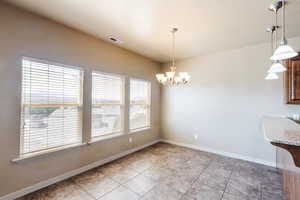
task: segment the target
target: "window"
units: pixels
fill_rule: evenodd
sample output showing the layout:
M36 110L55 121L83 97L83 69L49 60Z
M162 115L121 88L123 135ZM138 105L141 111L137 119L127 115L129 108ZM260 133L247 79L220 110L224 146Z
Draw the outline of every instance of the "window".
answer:
M136 129L149 128L150 126L150 109L151 103L150 99L151 87L150 82L141 80L133 79L131 79L130 82L130 123L129 127L131 131L138 130Z
M123 125L122 121L123 115L123 82L124 82L122 77L117 75L108 74L104 73L94 72L92 74L92 92L93 90L92 97L92 138L121 132L123 129Z
M22 93L21 134L21 143L20 154L22 155L77 144L82 142L82 122L81 118L82 98L82 83L83 73L80 69L30 58L23 58L22 67L23 71L22 76Z

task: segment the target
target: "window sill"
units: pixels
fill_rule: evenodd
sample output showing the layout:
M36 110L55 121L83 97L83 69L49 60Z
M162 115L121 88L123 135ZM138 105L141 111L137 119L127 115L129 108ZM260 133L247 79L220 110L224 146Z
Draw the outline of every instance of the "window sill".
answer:
M108 135L99 136L91 139L92 140L87 143L90 144L91 144L105 140L114 138L126 135L122 132L117 132L119 133L116 133Z
M150 125L149 127L146 127L134 129L129 131L129 134L140 132L147 131L145 130L150 130L151 129Z
M21 155L17 158L13 159L12 162L18 162L29 159L36 157L38 157L49 154L56 152L62 151L65 150L72 148L79 147L86 145L88 143L75 143L77 144L73 144L60 147L50 149L46 150L38 151L40 152L29 153L25 155Z

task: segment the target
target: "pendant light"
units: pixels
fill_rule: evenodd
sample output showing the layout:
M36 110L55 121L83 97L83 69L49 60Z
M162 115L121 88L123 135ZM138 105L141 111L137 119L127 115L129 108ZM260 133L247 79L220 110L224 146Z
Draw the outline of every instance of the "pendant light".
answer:
M268 73L266 77L265 76L265 80L274 80L279 79L278 75L275 73Z
M274 12L275 16L275 26L271 26L273 27L267 29L267 31L271 33L271 56L273 53L273 46L275 41L275 48L277 48L277 40L278 40L277 36L277 32L279 28L278 23L278 10L282 7L282 3L277 2L277 4L272 4L269 9L273 12ZM278 73L286 71L286 68L277 60L275 61L274 61L272 65L268 71L268 73ZM274 36L275 35L275 40L273 40ZM273 34L274 32L275 34Z
M292 47L287 44L287 42L285 34L285 0L282 0L282 5L283 9L282 14L282 39L280 45L276 50L273 55L272 55L270 59L275 61L278 60L283 60L295 57L299 54L292 48Z
M286 71L286 69L279 61L275 61L272 65L268 71L268 73L278 73Z
M156 74L156 79L157 77L158 82L164 85L168 85L171 86L176 85L180 85L187 84L188 83L190 79L190 75L186 72L179 72L177 76L176 74L175 59L174 51L175 49L175 34L178 30L177 28L173 28L171 31L172 35L172 60L170 70L164 74Z
M265 80L272 80L279 79L278 75L275 73L277 73L277 69L279 69L282 67L279 65L280 66L276 65L281 63L273 63L273 64L268 71L267 76L266 75ZM270 41L271 47L271 55L273 52L273 47L274 41L273 43L274 35L274 30L276 33L276 28L277 28L276 26L272 26L269 28L267 28L267 32L269 32L271 36L270 39L271 43Z

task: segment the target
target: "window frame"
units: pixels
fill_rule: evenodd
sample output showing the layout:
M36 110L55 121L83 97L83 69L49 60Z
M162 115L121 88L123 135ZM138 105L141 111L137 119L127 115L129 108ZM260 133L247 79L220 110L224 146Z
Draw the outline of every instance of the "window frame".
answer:
M77 147L85 145L83 134L83 105L84 107L83 99L84 73L84 69L80 67L47 60L35 58L27 56L22 56L20 60L21 70L21 81L20 98L21 100L19 116L19 134L20 132L19 141L19 145L18 158L12 160L17 161L49 153L59 151L66 149ZM24 101L24 78L23 80L24 71L23 62L24 60L40 63L48 65L55 65L60 67L78 70L80 71L80 96L78 104L68 104L70 105L65 104L53 103L55 106L68 107L75 106L78 108L79 112L78 111L79 123L78 134L80 135L80 139L78 142L67 144L57 146L48 148L44 148L39 150L33 151L27 152L29 153L24 153L24 129L25 121L24 123L25 118L23 117L24 113L24 109L27 107ZM50 105L46 103L37 103L36 107L43 107L40 105Z
M139 132L140 131L147 130L152 128L152 121L151 117L152 103L152 84L150 80L140 78L130 77L128 82L129 84L128 88L129 88L128 96L129 96L128 114L128 129L129 133ZM148 103L146 104L131 104L131 81L133 80L138 81L142 81L147 83L148 85L148 92L147 90L148 98ZM130 110L132 105L145 105L147 109L147 116L148 120L147 121L147 125L145 126L132 129L130 127Z
M126 77L123 75L117 73L103 72L105 71L96 70L92 70L91 73L91 83L92 81L90 92L91 90L91 103L90 114L91 118L90 123L91 128L90 135L90 139L89 143L92 143L96 141L102 140L107 138L111 138L115 136L123 135L125 132L125 111L126 107L125 102L126 92L125 87L126 89ZM92 125L93 121L93 106L94 108L93 100L94 92L93 77L93 73L111 76L119 77L121 80L121 103L119 104L111 104L101 103L97 104L98 107L105 106L120 106L120 118L121 123L120 130L118 131L114 131L106 134L95 136L93 138L93 129Z
M107 72L95 69L88 71L88 76L89 82L88 91L86 91L85 84L85 69L81 67L70 65L52 61L25 56L21 56L20 62L21 70L20 101L19 122L19 146L18 157L12 160L14 162L18 162L26 159L67 149L79 147L96 142L100 140L105 140L111 138L142 131L152 128L152 83L150 80L128 76L123 74ZM74 143L66 144L24 153L24 112L25 106L23 91L24 93L23 82L24 71L23 64L24 60L62 67L72 69L76 69L80 71L80 96L79 103L67 105L68 104L53 103L57 106L66 107L71 106L75 106L78 108L79 124L78 133L80 136L80 141ZM97 106L109 105L120 106L120 110L121 124L120 131L112 132L111 133L92 137L92 130L93 100L93 73L104 74L120 77L122 85L121 88L121 104L97 104ZM130 129L130 111L131 107L136 105L142 105L146 106L147 114L147 124L146 126ZM135 81L133 80L146 82L148 91L147 94L147 103L145 104L136 103L132 104L130 99L131 93L131 81ZM85 112L90 112L88 115L92 117L87 121L91 129L88 133L84 130L84 126L87 125L83 117ZM88 95L90 100L90 106L86 107L86 99L85 95ZM49 105L49 103L37 103L38 108L42 104Z

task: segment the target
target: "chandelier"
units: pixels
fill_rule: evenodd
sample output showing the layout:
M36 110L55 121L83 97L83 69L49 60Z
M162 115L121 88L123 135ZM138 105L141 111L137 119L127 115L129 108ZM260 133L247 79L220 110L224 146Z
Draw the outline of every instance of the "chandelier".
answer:
M170 68L170 71L169 71L164 74L156 74L156 79L157 77L158 82L164 85L172 86L177 85L183 85L188 83L190 79L190 75L186 72L179 72L177 76L177 72L176 74L175 59L174 51L175 47L175 34L178 30L177 28L173 28L171 31L172 35L172 60Z

